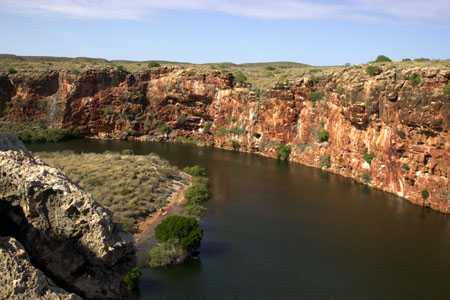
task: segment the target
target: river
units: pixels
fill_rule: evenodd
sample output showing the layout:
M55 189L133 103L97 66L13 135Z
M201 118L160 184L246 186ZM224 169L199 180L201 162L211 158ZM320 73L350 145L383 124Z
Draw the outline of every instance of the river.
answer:
M118 151L132 148L136 154L156 153L179 167L197 164L207 168L210 177L212 198L206 205L208 210L201 223L205 231L200 258L184 265L157 270L144 269L138 299L369 299L450 299L450 217L428 209L421 208L393 195L370 189L349 179L304 166L279 162L259 156L216 149L196 147L191 145L105 141L76 140L57 144L33 145L28 148L35 151L71 150L89 152Z

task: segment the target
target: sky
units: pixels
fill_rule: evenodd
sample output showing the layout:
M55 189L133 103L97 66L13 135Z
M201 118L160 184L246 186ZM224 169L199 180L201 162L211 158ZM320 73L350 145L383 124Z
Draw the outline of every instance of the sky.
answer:
M372 60L378 55L383 54L395 59L425 57L437 59L450 59L450 0L271 0L161 0L0 0L0 27L2 31L0 42L0 52L21 55L36 55L78 57L99 57L109 59L152 60L166 60L198 63L217 62L236 62L296 61L314 65L335 65L349 63L362 63Z

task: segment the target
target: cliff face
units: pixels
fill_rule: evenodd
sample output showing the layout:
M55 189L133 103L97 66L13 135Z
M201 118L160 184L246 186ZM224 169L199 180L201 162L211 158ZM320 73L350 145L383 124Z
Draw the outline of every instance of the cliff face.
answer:
M56 299L56 295L70 299L78 299L75 294L89 299L120 299L126 295L126 289L120 281L134 260L134 249L132 237L112 222L111 214L92 200L91 196L70 181L61 171L48 166L25 150L23 146L11 137L1 135L0 140L0 255L2 257L0 267L2 286L0 293L1 298L25 299L50 298ZM55 284L74 294L70 295L61 289L56 288Z
M157 140L187 140L219 147L251 152L275 158L281 148L290 149L289 160L324 169L368 184L372 186L401 196L416 204L427 206L445 213L450 213L449 183L450 149L449 129L450 95L443 92L450 79L450 68L400 67L385 64L377 76L367 76L365 68L357 67L330 70L318 77L301 78L294 83L277 84L273 89L263 92L235 82L232 75L215 72L204 74L176 68L163 68L150 72L130 74L113 70L86 72L79 76L54 72L30 78L19 75L0 76L0 102L4 119L17 122L42 121L53 127L77 128L86 136L104 138L131 138Z

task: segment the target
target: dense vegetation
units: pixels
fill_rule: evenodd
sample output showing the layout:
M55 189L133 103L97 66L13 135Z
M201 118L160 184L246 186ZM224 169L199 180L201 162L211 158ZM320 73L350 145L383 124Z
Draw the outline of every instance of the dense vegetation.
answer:
M80 134L76 131L67 129L53 128L49 128L45 126L37 124L38 125L30 125L16 124L5 122L0 122L0 133L8 133L16 135L19 139L25 143L37 143L54 142L58 142L71 139L79 138Z
M129 231L134 232L138 221L143 219L165 205L168 198L174 191L173 181L187 182L187 177L167 162L152 154L143 156L139 155L132 155L131 151L125 151L121 154L106 153L102 154L79 154L66 151L54 153L37 153L40 157L50 165L62 169L67 176L80 185L83 189L92 194L95 200L112 211L115 221L123 224Z
M137 267L131 268L122 280L129 290L137 290L138 286L139 280L142 274L139 268Z
M160 242L175 241L179 242L183 249L187 251L193 251L199 248L203 234L203 232L196 218L174 215L166 218L156 227L155 232L155 238Z
M288 160L291 153L291 147L288 145L284 144L280 144L277 149L277 156L278 160L285 161L287 161Z

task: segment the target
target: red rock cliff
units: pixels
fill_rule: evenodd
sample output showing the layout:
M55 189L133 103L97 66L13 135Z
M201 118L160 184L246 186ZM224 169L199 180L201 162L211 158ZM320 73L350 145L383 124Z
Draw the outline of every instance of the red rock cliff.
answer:
M284 144L291 161L325 169L401 196L416 204L430 207L445 213L450 213L449 181L450 151L449 127L450 95L444 93L444 86L449 84L450 69L384 66L382 72L375 76L367 76L365 68L357 67L329 71L320 77L302 78L292 84L279 84L272 89L263 93L243 84L235 83L232 75L215 72L201 74L191 70L165 67L155 71L131 74L114 70L88 71L78 76L64 72L54 72L31 76L19 75L0 76L0 109L4 119L16 122L40 121L54 127L76 128L86 136L102 138L132 138L158 140L185 140L275 157Z

